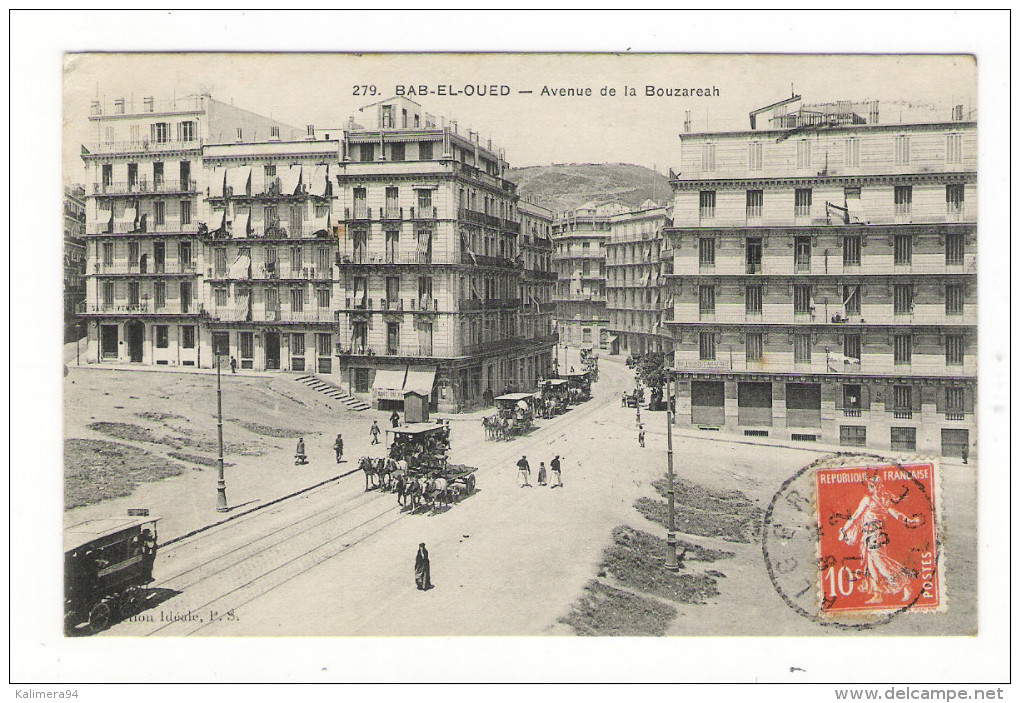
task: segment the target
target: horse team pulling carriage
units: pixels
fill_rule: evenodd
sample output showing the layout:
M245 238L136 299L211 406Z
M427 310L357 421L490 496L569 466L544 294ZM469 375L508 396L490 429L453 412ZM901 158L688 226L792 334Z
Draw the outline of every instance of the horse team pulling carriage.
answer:
M475 468L449 464L450 428L448 424L415 423L387 431L389 448L387 456L378 458L362 457L359 466L365 474L365 491L375 488L396 493L399 506L414 512L427 505L433 510L449 505L474 492L476 484Z
M142 587L152 582L152 571L157 549L156 518L145 516L91 519L66 529L64 535L64 569L65 633L74 635L84 623L87 633L93 634L105 628L114 617L125 618L135 614L145 599L145 592Z
M527 432L533 425L537 400L534 393L510 393L495 398L496 414L483 418L483 426L487 440L509 440Z

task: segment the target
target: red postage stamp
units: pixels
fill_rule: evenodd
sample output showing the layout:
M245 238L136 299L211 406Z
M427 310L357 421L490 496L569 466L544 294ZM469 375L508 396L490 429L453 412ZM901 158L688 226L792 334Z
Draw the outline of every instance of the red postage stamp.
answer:
M904 610L930 611L938 609L943 602L937 535L936 495L937 485L935 465L931 463L903 464L818 469L816 474L820 593L822 613Z

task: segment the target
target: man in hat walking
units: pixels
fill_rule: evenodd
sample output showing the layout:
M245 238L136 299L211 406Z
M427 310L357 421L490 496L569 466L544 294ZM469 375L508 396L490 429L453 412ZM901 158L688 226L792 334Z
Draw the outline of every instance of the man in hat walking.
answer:
M336 462L337 464L341 463L342 459L343 452L344 446L342 435L338 433L333 447L336 455Z
M559 487L563 487L561 476L561 460L559 455L556 455L554 459L550 463L550 467L555 481L551 486L551 488Z
M521 487L532 487L529 481L530 471L530 466L525 456L522 456L520 460L516 463L519 470L519 474L522 480L522 484Z
M379 436L381 431L378 425L377 421L374 420L372 425L370 429L370 434L372 438L371 444L374 445L379 444Z

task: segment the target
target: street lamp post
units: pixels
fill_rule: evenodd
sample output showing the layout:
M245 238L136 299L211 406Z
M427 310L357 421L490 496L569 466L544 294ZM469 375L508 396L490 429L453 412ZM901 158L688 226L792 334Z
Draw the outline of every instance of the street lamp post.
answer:
M677 557L675 523L675 497L673 463L673 453L672 430L674 408L671 400L672 374L667 377L666 389L667 399L667 438L668 516L667 549L664 567L671 571L678 571L682 566L678 561Z
M81 330L82 326L81 323L76 323L75 327L76 331L76 365L80 366L80 348Z
M217 420L218 442L218 470L217 493L217 501L216 508L217 512L226 512L229 510L227 502L225 485L224 464L223 435L222 401L221 378L221 357L218 353L216 356L217 362L216 366L217 372Z

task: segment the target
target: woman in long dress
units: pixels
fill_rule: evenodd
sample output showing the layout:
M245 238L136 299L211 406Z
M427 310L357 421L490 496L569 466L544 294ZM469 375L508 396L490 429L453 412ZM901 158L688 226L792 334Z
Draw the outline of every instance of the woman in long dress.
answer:
M893 506L893 496L882 487L878 474L871 474L866 480L867 494L863 497L856 510L840 531L840 540L851 546L859 542L863 571L863 579L858 588L861 592L873 594L867 603L880 603L885 595L893 595L902 592L902 602L908 602L911 596L910 580L916 576L915 572L899 563L888 554L889 537L885 529L885 519L901 520L907 527L915 527L920 524L920 517L909 518Z
M420 543L415 562L415 580L418 590L427 590L432 587L430 575L430 570L429 555L424 543Z

